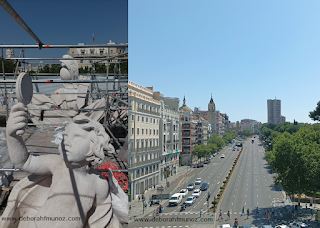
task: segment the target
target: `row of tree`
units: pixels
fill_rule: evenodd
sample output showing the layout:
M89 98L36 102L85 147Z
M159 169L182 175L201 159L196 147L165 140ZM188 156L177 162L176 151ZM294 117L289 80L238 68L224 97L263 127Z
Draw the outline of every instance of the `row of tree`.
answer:
M198 159L200 159L211 155L219 149L225 146L227 143L232 141L237 135L235 131L229 129L222 137L216 134L211 136L207 145L201 144L203 145L195 145L194 149L192 153L193 156L197 156Z
M281 185L286 192L291 195L294 194L304 194L315 197L320 188L320 137L319 124L306 124L300 123L296 125L287 122L285 123L276 125L274 124L263 124L260 131L272 144L272 151L266 153L266 157L271 168L277 172L275 180L276 185Z

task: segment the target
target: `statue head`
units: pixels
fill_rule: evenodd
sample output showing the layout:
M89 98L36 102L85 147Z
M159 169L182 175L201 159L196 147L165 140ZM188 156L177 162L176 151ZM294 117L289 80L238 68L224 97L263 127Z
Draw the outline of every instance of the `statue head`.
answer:
M68 124L63 134L63 139L59 147L60 153L64 154L69 162L80 162L84 160L89 162L88 168L94 167L102 163L105 156L104 149L109 153L114 153L115 149L110 142L110 137L105 131L104 127L96 121L91 119L86 116L82 115L78 115L73 118L73 123Z
M60 76L62 80L74 80L78 79L78 64L76 60L59 60L62 62L61 65L62 67L60 71ZM73 58L69 55L63 55L63 58Z

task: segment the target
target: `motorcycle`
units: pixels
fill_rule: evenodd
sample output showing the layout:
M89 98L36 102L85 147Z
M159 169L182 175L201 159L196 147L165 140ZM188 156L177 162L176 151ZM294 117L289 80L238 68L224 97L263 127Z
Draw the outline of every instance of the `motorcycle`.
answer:
M186 205L184 204L181 205L181 210L179 211L184 211L186 209Z

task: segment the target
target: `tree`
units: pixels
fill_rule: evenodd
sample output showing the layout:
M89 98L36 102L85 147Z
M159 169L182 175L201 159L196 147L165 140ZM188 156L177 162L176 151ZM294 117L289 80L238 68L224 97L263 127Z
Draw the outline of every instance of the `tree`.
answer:
M198 159L200 159L204 157L208 154L209 150L208 152L208 148L205 147L207 146L203 144L201 145L195 145L194 149L192 153L195 157L196 155Z
M224 147L226 143L225 142L218 134L214 134L216 135L213 135L210 137L209 144L216 144L218 148Z
M15 72L16 64L14 61L10 60L5 60L4 58L4 69L5 73L13 73ZM3 73L2 64L2 59L0 56L0 72Z
M316 109L314 111L310 111L309 113L309 117L313 120L315 121L319 121L318 116L320 116L320 100L317 104Z

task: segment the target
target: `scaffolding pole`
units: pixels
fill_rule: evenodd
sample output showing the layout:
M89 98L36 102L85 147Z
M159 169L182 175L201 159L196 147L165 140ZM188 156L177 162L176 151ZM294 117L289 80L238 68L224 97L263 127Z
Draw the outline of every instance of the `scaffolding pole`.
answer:
M122 47L128 47L128 43L122 43L118 44L107 44L89 45L50 45L46 45L42 44L41 47L42 48L48 49L53 48L99 48L103 47L107 48ZM26 49L39 48L39 45L0 45L0 48L5 48L22 49ZM0 0L0 1L4 1L2 0Z
M33 83L99 83L116 82L128 82L128 80L126 79L118 79L100 80L66 80L54 79L51 79L47 80L32 80ZM0 80L0 84L3 83L16 83L16 80Z
M33 32L29 27L21 18L11 6L6 0L0 0L0 4L21 26L38 44L39 45L35 45L37 48L42 49L40 48L44 45L43 44L40 40Z

